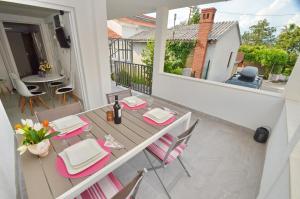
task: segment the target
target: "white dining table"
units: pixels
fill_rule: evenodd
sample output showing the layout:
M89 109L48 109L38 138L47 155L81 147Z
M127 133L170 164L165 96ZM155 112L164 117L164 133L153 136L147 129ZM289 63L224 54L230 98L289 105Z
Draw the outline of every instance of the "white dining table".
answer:
M22 79L23 82L28 83L47 83L55 81L58 81L64 79L65 77L64 75L54 74L48 74L44 77L40 77L39 75L33 75L27 76L23 78Z
M59 81L65 78L65 76L64 75L54 74L46 74L45 78L38 75L33 75L27 76L23 78L22 79L23 82L28 83L34 84L39 83L45 84L44 85L45 89L49 96L52 103L52 106L55 107L55 105L54 100L52 96L51 89L49 87L48 83L56 81Z
M154 126L148 123L143 120L143 114L148 111L147 107L135 111L127 110L122 110L122 123L117 125L106 120L106 111L111 110L111 105L108 105L84 112L79 114L87 119L92 127L90 131L83 133L86 135L78 135L65 140L65 144L60 140L51 139L51 149L47 157L41 158L36 157L29 153L26 153L21 156L21 168L23 175L28 198L33 199L70 199L75 197L101 179L113 171L144 150L148 146L165 134L168 133L182 125L186 130L190 124L191 114L190 110L184 107L173 104L172 102L161 99L155 97L152 107L166 107L177 112L176 119L173 123L166 126ZM121 149L117 149L111 148L111 153L109 162L101 169L89 176L78 178L66 178L61 176L58 172L55 165L56 159L59 153L69 146L85 139L87 135L92 138L105 140L105 135L111 135L120 143L125 147ZM144 162L147 162L146 157Z

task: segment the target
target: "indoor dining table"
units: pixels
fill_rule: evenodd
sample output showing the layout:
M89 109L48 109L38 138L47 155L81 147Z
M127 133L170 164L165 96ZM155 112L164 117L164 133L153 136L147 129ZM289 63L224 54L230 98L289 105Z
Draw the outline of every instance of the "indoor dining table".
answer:
M176 120L171 124L164 126L158 126L147 123L143 119L143 114L149 110L149 106L138 110L122 110L122 124L115 124L106 120L106 111L111 110L113 105L108 105L81 113L78 115L85 117L89 122L92 127L90 131L68 139L64 141L51 139L51 148L47 157L40 158L27 152L21 156L21 170L23 174L26 189L29 199L51 199L55 198L60 199L70 199L75 197L114 170L124 164L162 136L178 126L183 124L183 128L187 129L191 118L191 110L187 108L153 96L153 101L152 108L159 107L166 107L176 113ZM105 140L105 135L110 135L125 147L121 149L117 149L111 148L111 153L109 162L101 169L87 177L77 178L66 178L61 176L56 169L55 162L58 154L67 147L89 137L99 139ZM146 157L144 162L147 162Z
M34 84L38 83L42 83L44 86L51 100L54 107L54 103L52 95L51 90L48 85L48 83L56 81L59 81L65 78L65 76L64 75L54 74L48 74L44 77L42 77L38 75L32 75L24 77L22 79L23 82L28 83Z

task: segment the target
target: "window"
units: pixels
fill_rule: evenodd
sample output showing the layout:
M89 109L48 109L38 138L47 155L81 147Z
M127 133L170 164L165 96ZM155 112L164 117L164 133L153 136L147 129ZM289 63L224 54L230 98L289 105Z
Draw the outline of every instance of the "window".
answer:
M231 57L232 59L233 52L231 52L228 60L227 68L229 68L231 61Z

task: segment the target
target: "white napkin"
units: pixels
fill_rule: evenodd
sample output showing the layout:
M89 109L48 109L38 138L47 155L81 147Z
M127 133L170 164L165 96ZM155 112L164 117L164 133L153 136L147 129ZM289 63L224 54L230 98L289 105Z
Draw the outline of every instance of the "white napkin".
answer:
M162 123L173 117L174 115L172 114L168 111L163 110L159 108L155 108L145 113L143 116L147 117L153 120L158 123Z
M105 140L106 140L104 144L104 146L112 148L121 149L125 148L124 145L123 145L116 140L114 139L116 138L112 137L109 133L109 135L105 135Z
M130 107L133 107L141 105L145 103L146 102L141 99L135 96L131 96L129 97L123 98L123 99L122 101Z

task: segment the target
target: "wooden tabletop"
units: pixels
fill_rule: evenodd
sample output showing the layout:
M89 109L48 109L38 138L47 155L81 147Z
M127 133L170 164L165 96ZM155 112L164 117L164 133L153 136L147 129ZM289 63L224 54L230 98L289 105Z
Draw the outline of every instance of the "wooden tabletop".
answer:
M26 188L29 199L34 199L73 198L89 187L136 155L156 140L167 132L178 123L184 122L188 123L190 119L191 115L188 109L173 104L167 101L161 99L155 98L152 107L166 107L178 113L176 116L176 121L168 126L161 127L148 124L144 121L142 116L147 110L147 108L135 111L127 110L122 110L122 123L118 125L115 124L106 120L106 111L111 109L111 106L107 106L85 112L81 114L91 122L92 128L89 134L85 132L78 136L73 137L65 141L59 140L51 140L52 146L48 156L43 158L39 158L27 152L21 156L21 167L23 174ZM87 134L91 137L104 139L105 135L110 134L119 142L125 146L125 149L112 149L112 154L109 163L103 168L89 177L75 179L71 179L60 176L58 172L56 171L55 162L57 155L67 147L87 137Z

